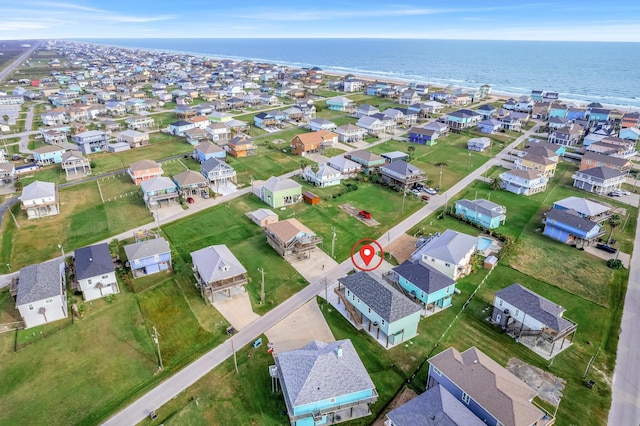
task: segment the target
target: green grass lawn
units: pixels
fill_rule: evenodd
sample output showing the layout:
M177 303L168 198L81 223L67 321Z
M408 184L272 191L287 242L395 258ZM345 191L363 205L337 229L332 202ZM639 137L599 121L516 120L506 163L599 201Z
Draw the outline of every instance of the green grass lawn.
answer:
M227 162L236 170L238 183L245 185L249 185L252 180L265 180L272 176L278 176L283 174L300 168L300 162L301 158L290 154L286 154L281 151L280 145L275 145L275 148L269 149L258 144L258 155L241 158L227 157ZM283 145L282 149L286 149Z

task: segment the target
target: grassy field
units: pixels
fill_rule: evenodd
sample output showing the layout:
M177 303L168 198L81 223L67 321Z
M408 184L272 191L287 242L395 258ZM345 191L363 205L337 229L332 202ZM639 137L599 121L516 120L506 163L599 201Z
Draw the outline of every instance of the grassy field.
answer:
M18 40L3 40L0 44L0 53L3 53L0 56L0 70L3 69L17 58L29 48L27 47L21 46L26 43L31 43L30 41Z

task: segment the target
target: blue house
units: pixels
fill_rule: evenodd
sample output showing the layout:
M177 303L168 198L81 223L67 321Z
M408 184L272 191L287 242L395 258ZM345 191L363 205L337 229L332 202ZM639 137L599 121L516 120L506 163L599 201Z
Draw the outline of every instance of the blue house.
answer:
M557 117L562 118L567 118L568 109L567 106L563 104L553 103L550 108L549 114L549 118Z
M472 200L462 199L455 202L455 214L487 229L495 229L506 221L506 208L502 206L485 199L480 199Z
M633 127L629 127L627 128L622 128L619 133L619 138L630 140L636 142L640 139L640 129Z
M194 151L194 155L199 162L202 163L211 158L215 158L225 160L226 156L226 151L214 144L210 142L201 142L195 146Z
M570 121L586 119L586 109L580 108L569 108L567 113L567 117L566 118Z
M347 314L351 317L351 320L358 329L364 329L382 345L386 348L390 348L416 336L420 315L421 308L389 284L383 282L374 275L366 272L362 271L338 279L338 289L340 300L345 306Z
M568 244L575 245L580 242L585 242L590 243L605 233L601 228L599 224L588 219L582 217L574 210L565 210L553 209L547 212L544 220L545 226L543 234L563 243Z
M124 246L125 253L132 272L133 278L137 278L171 269L171 251L168 242L162 238L156 238L131 244Z
M589 122L609 121L610 111L609 109L598 108L594 108L590 110L589 115Z
M279 379L291 426L310 426L339 423L371 415L369 406L377 401L378 395L374 385L350 340L346 339L329 343L314 341L299 349L274 354L275 364L269 367L271 377Z
M451 305L451 299L455 289L455 281L441 273L427 264L420 263L407 260L399 266L395 267L389 277L396 282L424 306L424 314L434 313Z
M67 150L58 146L51 145L47 145L42 147L36 148L33 152L34 161L38 164L44 165L45 164L57 163L61 163L63 155Z
M492 134L493 134L501 129L502 125L503 124L499 121L494 119L487 119L478 123L478 130L483 133Z
M177 136L184 136L184 132L193 128L197 127L196 123L181 120L173 123L169 124L168 128L170 133Z
M423 145L432 146L436 144L436 141L439 135L439 133L434 130L430 129L425 129L421 127L412 127L409 132L409 142L418 144Z
M254 125L259 128L265 129L272 128L279 126L281 123L273 112L262 112L255 115L254 118Z
M440 385L471 411L477 417L489 426L509 426L536 425L541 426L553 424L553 417L531 403L538 393L523 381L474 347L472 347L461 353L454 348L449 348L429 359L429 377L427 383L427 390L431 389Z
M354 105L354 101L350 99L345 97L339 96L340 97L331 98L326 101L326 104L329 110L342 111L348 111L352 110Z

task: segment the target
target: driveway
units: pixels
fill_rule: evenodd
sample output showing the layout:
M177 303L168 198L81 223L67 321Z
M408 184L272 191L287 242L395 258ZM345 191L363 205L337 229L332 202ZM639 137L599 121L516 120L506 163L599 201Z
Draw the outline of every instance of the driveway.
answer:
M235 288L233 287L231 297L229 297L223 292L219 293L214 296L214 306L236 330L240 330L260 317L259 315L253 312L248 293Z

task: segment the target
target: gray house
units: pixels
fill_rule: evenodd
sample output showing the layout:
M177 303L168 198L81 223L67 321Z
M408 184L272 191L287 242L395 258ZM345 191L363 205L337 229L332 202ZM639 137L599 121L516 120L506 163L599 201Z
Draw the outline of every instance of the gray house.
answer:
M80 151L84 154L89 154L95 152L107 151L108 147L108 139L106 133L102 131L93 130L82 132L72 137L72 139L78 146Z
M246 275L247 271L228 248L224 245L215 245L191 252L194 268L193 266L194 275L197 281L197 286L200 290L203 297L208 300L213 304L214 300L214 294L226 290L229 297L231 296L231 287L238 287L242 289L248 282Z
M12 283L12 291L16 297L16 306L25 324L25 329L66 318L68 317L66 293L65 266L61 258L44 263L27 266L21 269L17 280Z
M228 183L236 183L236 171L227 163L216 158L209 158L201 164L201 172L211 183L217 187L221 185L225 185Z
M91 246L85 247L75 250L74 266L75 270L75 278L77 285L83 293L84 300L88 301L107 296L111 294L119 293L113 260L107 243L102 243Z
M387 163L380 167L381 180L391 186L397 186L406 191L416 184L427 180L427 177L424 171L403 160L400 160Z

